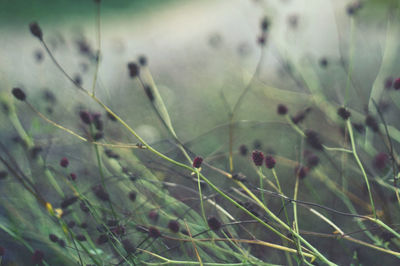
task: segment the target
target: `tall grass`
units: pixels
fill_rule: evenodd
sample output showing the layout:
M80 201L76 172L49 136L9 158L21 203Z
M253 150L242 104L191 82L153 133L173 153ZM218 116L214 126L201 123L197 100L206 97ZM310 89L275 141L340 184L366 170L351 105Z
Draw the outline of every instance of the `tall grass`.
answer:
M59 88L29 88L22 75L18 84L6 84L7 88L1 91L0 190L0 264L41 265L266 265L274 264L295 265L358 265L395 264L400 257L398 225L400 200L398 189L400 133L397 128L399 78L397 80L398 3L378 5L373 2L350 2L338 9L340 20L346 20L345 30L337 28L340 46L337 57L301 54L294 47L280 45L276 32L278 17L258 2L252 4L263 13L252 26L259 32L251 41L257 58L252 71L243 70L245 82L238 82L242 69L225 81L226 87L219 90L215 84L202 84L175 91L158 82L163 73L154 72L150 54L122 60L114 67L121 70L120 84L104 85L101 75L104 52L102 33L102 1L93 1L95 25L94 49L85 38L66 40L64 45L76 44L79 65L73 68L59 60L61 52L51 45L51 35L40 21L32 21L26 28L41 47L33 53L38 69L43 62L51 63L52 73L60 79ZM363 63L362 58L371 55L359 48L363 34L371 33L378 19L369 17L370 10L378 7L385 15L379 26L385 34L377 34L380 56L374 74ZM303 17L292 13L287 19L288 34L301 34ZM209 43L216 56L224 54L221 37L214 34ZM170 62L160 70L169 73L175 66ZM176 78L172 73L166 83L173 87ZM197 72L193 70L193 77L177 76L183 80L195 80ZM199 62L186 60L185 67L189 68ZM265 76L267 68L279 74ZM239 52L247 51L243 45Z

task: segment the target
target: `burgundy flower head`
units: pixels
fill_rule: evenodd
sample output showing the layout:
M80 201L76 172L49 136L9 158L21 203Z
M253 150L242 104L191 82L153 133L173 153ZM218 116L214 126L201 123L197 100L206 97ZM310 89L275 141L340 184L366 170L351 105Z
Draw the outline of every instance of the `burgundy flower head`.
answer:
M196 168L200 168L203 161L203 158L199 156L196 156L193 161L193 167Z
M263 164L264 158L264 154L260 151L256 150L252 152L252 159L255 165L257 166L261 166Z
M268 169L270 169L274 168L275 164L276 164L276 162L275 158L269 155L265 157L265 164Z

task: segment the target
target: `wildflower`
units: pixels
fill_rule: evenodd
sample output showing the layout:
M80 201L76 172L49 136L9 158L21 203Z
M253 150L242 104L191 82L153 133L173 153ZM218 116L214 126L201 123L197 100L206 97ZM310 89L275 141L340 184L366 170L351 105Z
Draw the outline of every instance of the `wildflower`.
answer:
M264 158L264 154L260 151L256 150L254 151L253 151L252 155L252 159L255 165L257 166L261 166L263 164Z

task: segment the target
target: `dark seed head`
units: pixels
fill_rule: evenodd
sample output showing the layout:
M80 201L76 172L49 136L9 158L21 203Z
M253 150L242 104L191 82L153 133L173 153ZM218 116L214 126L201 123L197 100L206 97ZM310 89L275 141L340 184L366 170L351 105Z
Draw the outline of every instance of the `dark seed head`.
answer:
M304 179L307 175L309 171L309 168L305 166L299 165L295 167L295 173L296 177L299 177L300 179Z
M122 240L121 242L123 246L123 247L128 254L134 253L136 250L135 246L134 246L130 240L126 239Z
M43 252L39 250L35 250L35 251L32 256L32 262L34 265L39 264L43 261L44 257L44 253Z
M101 132L96 132L93 136L93 140L96 141L97 141L103 138L104 136L105 135Z
M62 248L65 248L66 246L66 244L64 240L60 239L59 238L58 243Z
M149 100L152 102L154 101L154 96L152 91L152 87L148 85L145 85L144 88L146 94Z
M358 123L352 123L353 126L356 131L361 134L364 133L365 129L365 128L362 124Z
M129 76L132 78L134 78L139 75L139 67L136 63L132 62L131 62L129 63L128 64Z
M33 159L37 159L38 156L41 151L43 150L42 147L38 146L34 146L30 151L31 158Z
M178 221L174 220L170 220L168 224L168 228L174 233L175 233L179 232L179 228L180 226Z
M140 55L142 56L139 56L138 60L141 67L142 66L146 66L147 64L147 59L144 55Z
M207 221L208 222L208 226L209 226L211 230L216 231L217 231L221 228L221 224L219 220L216 217L212 216L213 217L209 217Z
M100 235L97 239L96 242L98 245L102 245L106 243L107 241L108 243L108 236L105 234Z
M107 226L113 227L118 226L119 222L120 221L112 219L107 221Z
M87 213L91 210L87 207L87 204L83 201L81 202L80 203L80 208L83 212Z
M54 243L58 241L59 239L56 235L52 234L49 234L49 238L53 243L54 241Z
M43 52L41 50L37 50L34 52L34 56L37 63L41 63L43 60Z
M40 40L42 41L43 39L43 34L41 29L37 22L31 22L29 25L30 30L33 36L34 36Z
M61 159L60 162L60 166L64 168L68 167L69 163L69 160L65 157Z
M379 130L379 126L375 118L371 115L367 115L366 117L365 124L375 132L378 132Z
M310 146L318 150L323 150L323 146L320 140L318 135L315 131L311 130L307 130L305 133L307 142Z
M155 210L151 210L153 211L150 211L148 215L149 219L154 220L152 221L157 221L159 216L157 211Z
M81 121L86 124L89 125L92 123L92 118L91 114L87 111L80 111L79 114Z
M269 19L266 17L264 17L261 22L261 30L265 32L266 31L269 29L270 23Z
M199 156L196 156L193 161L193 167L196 168L200 168L203 161L203 158Z
M161 236L161 234L159 230L155 227L152 226L148 228L148 232L149 236L153 238L157 238Z
M77 73L74 77L74 79L73 79L75 84L78 86L81 86L82 84L82 77L78 74Z
M318 156L314 154L310 154L307 158L307 166L310 170L311 169L315 167L319 164L319 158Z
M374 167L379 170L381 170L385 168L389 160L389 155L383 152L379 152L374 158L373 163Z
M328 62L327 58L323 57L325 58L321 58L319 62L319 63L322 68L326 68L328 66Z
M82 222L80 225L81 228L83 229L87 229L88 228L88 224L86 222Z
M279 104L277 108L277 112L279 115L283 115L287 114L288 110L287 106L282 104Z
M387 77L384 82L384 88L386 89L390 89L393 85L393 78L391 77Z
M75 181L77 179L77 175L75 173L71 173L70 175L70 179L73 181Z
M275 164L276 164L276 162L275 158L269 155L265 157L265 164L268 169L270 169L274 168Z
M119 225L117 226L111 230L113 234L117 236L121 236L125 234L126 230L124 226Z
M247 155L248 151L248 149L246 145L245 144L241 144L243 145L240 145L239 150L240 155L245 156Z
M76 240L77 240L81 242L86 241L86 237L84 235L80 234L78 235L76 235Z
M337 113L343 120L347 120L351 115L350 111L349 111L344 107L340 107L337 111Z
M69 221L67 224L68 227L72 229L73 228L74 228L76 224L75 221Z
M21 101L25 101L26 97L26 95L22 89L18 88L13 88L12 91L13 96L17 99Z
M400 88L400 78L397 78L393 83L393 87L395 90L399 90Z
M254 140L253 144L253 148L256 150L261 150L262 148L262 142L260 140L256 139L257 140Z
M132 202L136 200L136 196L137 196L135 191L131 191L129 194L129 198Z
M100 131L104 130L103 129L103 123L101 119L101 114L99 113L92 113L91 116L96 129Z
M110 199L109 195L106 191L101 185L96 185L98 186L94 186L92 189L97 198L103 201L109 201Z
M73 204L78 200L78 197L74 196L71 197L66 199L62 201L61 206L62 209L64 209Z
M260 151L256 150L252 152L252 159L255 165L257 166L261 166L263 164L264 158L264 154Z
M257 41L260 46L264 46L266 42L266 39L264 35L262 35L258 37L257 40Z
M295 124L299 124L300 123L305 119L307 115L311 110L311 108L307 108L304 110L302 110L298 112L295 116L291 118L293 123Z

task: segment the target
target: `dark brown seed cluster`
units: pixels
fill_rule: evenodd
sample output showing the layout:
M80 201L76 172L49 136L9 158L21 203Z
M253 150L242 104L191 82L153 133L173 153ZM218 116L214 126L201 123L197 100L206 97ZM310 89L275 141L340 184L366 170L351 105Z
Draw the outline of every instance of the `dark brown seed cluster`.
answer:
M79 114L81 121L85 124L90 125L92 122L92 117L90 113L87 111L83 110L79 112Z
M138 76L140 72L140 68L139 67L136 63L132 62L131 62L129 63L128 64L129 76L132 78L134 78Z
M337 113L343 120L347 120L351 115L350 111L349 111L344 107L340 107L337 111Z
M325 58L321 58L319 62L319 63L321 67L322 68L326 68L328 66L328 62L327 58L323 57Z
M304 179L307 175L309 171L309 168L305 166L301 165L299 165L295 167L295 173L296 177L301 178L299 179Z
M158 212L157 210L151 210L148 215L149 219L154 220L152 221L157 221L159 217Z
M68 167L69 163L69 160L65 157L61 159L60 162L60 166L64 168Z
M43 39L43 34L41 29L37 22L33 22L29 24L29 27L32 34L34 36L40 40L42 41Z
M17 99L21 101L25 101L26 99L26 95L22 89L18 88L13 88L12 91L13 96Z
M78 199L78 197L74 196L67 198L61 202L61 208L64 209L65 209L76 202Z
M318 150L323 150L323 146L320 140L318 135L315 131L311 130L307 130L305 134L306 136L306 140L309 145L314 148Z
M252 152L252 159L255 165L257 166L261 166L263 164L264 158L264 154L260 151L256 150Z
M274 168L274 167L276 163L276 162L275 158L269 155L268 154L265 158L265 164L268 169L270 169Z
M97 198L103 201L108 201L110 200L110 196L109 195L106 191L103 186L99 185L95 186L92 189Z
M384 82L384 88L386 89L390 89L393 85L393 78L391 77L387 77Z
M400 78L397 78L393 83L393 87L395 90L399 90L400 88Z
M311 108L307 108L304 110L302 110L298 112L295 116L291 117L291 119L294 124L298 124L304 121L304 120L308 114L311 110Z
M245 156L247 155L248 151L248 149L246 145L244 144L243 144L239 146L239 151L240 155Z
M49 237L50 240L55 243L58 242L59 238L55 235L54 234L50 234Z
M147 59L144 55L140 55L138 59L139 65L143 67L143 66L147 66Z
M371 115L367 115L365 120L365 124L375 132L379 132L379 126L375 118Z
M135 191L131 191L129 194L129 198L133 203L136 199L137 195Z
M286 105L280 104L277 106L277 113L280 115L284 115L288 113L288 109Z
M261 30L263 31L267 31L269 29L270 23L269 19L266 17L264 17L261 22Z
M207 221L208 222L208 226L209 226L211 230L216 231L217 231L221 228L221 224L219 220L216 217L212 216L213 217L209 217Z
M180 226L178 221L174 220L170 220L168 224L168 228L174 233L180 232L179 231Z
M203 161L203 158L199 156L196 156L193 161L193 167L196 168L200 168Z
M161 236L161 232L155 227L152 226L148 228L148 235L153 238L157 238Z
M85 236L81 234L77 235L76 236L76 240L82 242L86 241L87 240Z
M379 170L380 170L384 169L387 165L389 160L389 155L383 152L379 152L374 158L373 163L374 167Z
M45 255L44 254L43 252L39 250L35 250L35 251L32 256L31 260L34 265L42 263L43 260Z
M123 247L128 254L134 253L136 250L135 246L133 244L130 240L126 239L122 240L121 242L123 246Z
M108 236L105 234L100 235L97 239L96 242L98 245L102 245L106 243L107 241L108 243Z
M152 102L154 101L154 95L152 89L153 88L149 85L145 85L144 88L146 94L149 100Z
M359 0L354 1L356 2L351 3L347 6L347 10L346 10L348 15L351 16L355 15L362 7L363 5L361 1Z
M319 163L319 157L316 155L312 153L306 157L306 164L309 169L315 168Z

